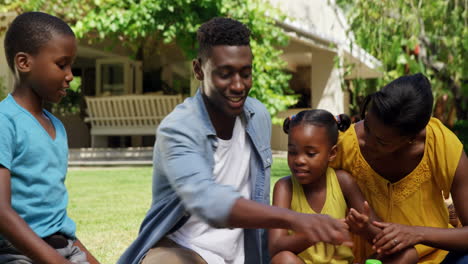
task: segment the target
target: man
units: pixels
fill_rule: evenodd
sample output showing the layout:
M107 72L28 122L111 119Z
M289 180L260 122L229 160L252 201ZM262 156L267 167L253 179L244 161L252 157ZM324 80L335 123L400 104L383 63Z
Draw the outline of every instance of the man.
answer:
M252 52L249 44L250 32L241 22L226 18L215 18L200 26L197 35L199 45L198 58L193 61L193 68L197 79L201 81L201 87L195 96L186 100L164 119L157 132L154 154L153 197L152 206L142 224L138 238L123 255L118 263L195 263L269 263L265 230L256 228L286 228L305 235L310 244L321 241L339 244L349 239L346 227L343 223L322 215L305 215L288 210L269 206L270 170L272 159L270 145L271 123L268 112L260 102L247 96L252 84Z

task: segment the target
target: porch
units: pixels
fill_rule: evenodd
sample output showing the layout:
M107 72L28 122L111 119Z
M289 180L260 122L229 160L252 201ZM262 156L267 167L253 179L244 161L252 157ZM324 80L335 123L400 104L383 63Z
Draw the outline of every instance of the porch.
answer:
M78 166L147 166L152 165L153 147L129 147L127 148L74 148L69 150L69 166L73 167Z
M153 147L130 147L126 148L73 148L69 150L69 167L91 167L124 166L152 166L153 151ZM286 151L273 151L273 157L286 158Z
M152 95L131 95L119 96L97 97L85 97L88 117L83 120L91 124L91 128L90 133L92 138L90 147L107 146L106 136L153 136L160 123L178 104L182 103L183 95Z

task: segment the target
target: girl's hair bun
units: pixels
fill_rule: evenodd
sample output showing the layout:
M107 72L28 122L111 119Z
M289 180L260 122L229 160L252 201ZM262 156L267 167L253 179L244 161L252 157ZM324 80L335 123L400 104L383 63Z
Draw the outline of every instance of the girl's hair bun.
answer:
M351 120L349 116L345 114L340 114L336 116L335 115L335 119L339 130L343 132L347 130L349 128L351 124Z

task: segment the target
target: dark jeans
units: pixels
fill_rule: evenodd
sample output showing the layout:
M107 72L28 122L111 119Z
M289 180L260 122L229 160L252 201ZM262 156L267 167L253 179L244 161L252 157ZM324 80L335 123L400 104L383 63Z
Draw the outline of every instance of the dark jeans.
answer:
M468 264L468 252L459 252L451 251L453 252L449 252L449 253L441 264Z

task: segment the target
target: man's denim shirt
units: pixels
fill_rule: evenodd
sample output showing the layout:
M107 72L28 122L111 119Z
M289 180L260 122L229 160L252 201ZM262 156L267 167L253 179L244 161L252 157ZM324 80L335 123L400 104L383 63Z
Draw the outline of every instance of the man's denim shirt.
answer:
M212 125L201 94L197 92L195 96L187 99L163 120L157 130L153 161L153 198L151 207L141 225L139 235L118 261L119 264L136 264L140 262L150 248L164 236L174 231L185 223L192 213L216 227L224 227L233 205L240 196L237 190L230 186L217 184L213 179L214 155L217 145L216 131ZM269 204L270 181L270 170L272 159L270 144L271 132L271 122L269 114L265 108L257 99L247 98L244 107L244 115L246 122L246 132L253 148L253 153L250 164L250 178L252 186L251 200L265 204ZM245 229L245 263L257 264L262 263L269 263L266 231L262 229Z

